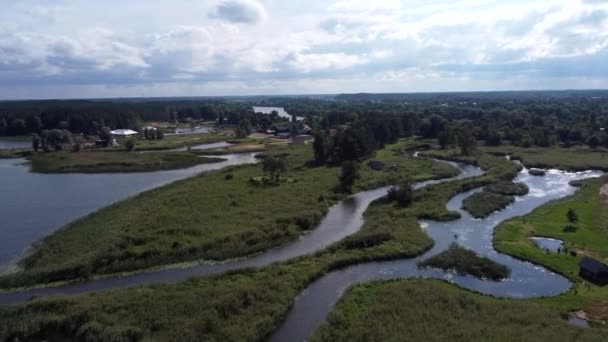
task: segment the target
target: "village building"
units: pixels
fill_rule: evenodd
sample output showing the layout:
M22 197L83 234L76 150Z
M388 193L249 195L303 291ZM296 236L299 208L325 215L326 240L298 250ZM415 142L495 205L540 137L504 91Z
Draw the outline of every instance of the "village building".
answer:
M579 274L581 277L593 282L603 284L608 283L608 266L605 264L595 259L588 257L584 257L580 264Z

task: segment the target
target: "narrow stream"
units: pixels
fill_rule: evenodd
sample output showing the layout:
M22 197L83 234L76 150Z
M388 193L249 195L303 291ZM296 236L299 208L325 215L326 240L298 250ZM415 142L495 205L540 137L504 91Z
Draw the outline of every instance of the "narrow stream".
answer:
M540 266L501 254L494 250L492 241L494 229L499 223L513 217L527 214L536 208L552 200L565 197L574 193L576 189L568 184L573 180L602 176L600 172L586 172L572 173L550 170L545 177L536 177L529 175L528 170L524 169L519 174L516 181L523 182L529 186L530 192L527 196L521 197L505 210L497 212L485 219L475 219L461 208L463 200L479 189L460 194L451 199L447 205L448 209L458 211L463 215L459 220L448 222L420 221L421 226L436 243L431 250L416 258L354 265L328 274L311 284L296 298L288 315L280 328L271 336L270 341L303 341L310 337L326 317L346 290L353 285L374 280L386 280L412 277L444 279L465 288L491 295L514 298L524 298L556 295L567 291L571 285L567 279ZM417 263L444 251L454 242L509 267L511 271L510 277L504 281L494 282L435 269L418 269Z
M192 267L184 268L175 268L137 273L131 275L112 277L70 284L64 286L33 289L11 293L0 293L0 304L10 304L23 302L34 296L70 295L80 293L140 285L183 281L195 276L215 274L227 271L251 267L259 267L286 260L318 251L358 231L363 224L363 214L371 202L386 195L387 187L361 192L333 206L317 228L293 243L279 247L249 258L235 261L220 263L202 263ZM473 166L449 162L444 162L459 168L463 171L458 177L416 183L414 187L419 188L433 184L459 179L473 177L483 174L482 170Z

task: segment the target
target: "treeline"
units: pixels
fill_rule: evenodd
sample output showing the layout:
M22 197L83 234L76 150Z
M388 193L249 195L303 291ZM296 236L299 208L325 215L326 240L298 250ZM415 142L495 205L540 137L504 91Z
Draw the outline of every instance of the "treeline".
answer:
M325 116L320 120L312 121L316 130L314 134L315 139L313 144L314 150L315 162L320 165L325 164L339 164L346 161L354 161L362 159L370 155L378 149L384 147L384 145L396 142L399 138L411 136L414 132L413 116L408 115L355 115L345 118L341 117L333 119L339 121L348 121L340 124L335 128L330 124L332 115Z
M68 101L32 101L0 102L0 136L9 136L39 133L43 130L51 130L55 129L68 130L74 133L97 134L103 126L111 129L124 128L140 131L145 121L161 121L184 122L191 120L217 121L228 124L237 124L245 116L255 117L250 105L243 103L230 103L219 100L209 101L149 101L115 101L66 100ZM251 119L257 122L264 122L262 117Z
M569 91L567 92L520 92L486 93L420 94L363 94L338 96L336 100L286 99L282 98L274 103L268 100L271 105L284 104L290 113L307 117L307 121L314 122L322 129L333 128L359 120L366 116L407 118L404 123L410 126L404 129L427 138L438 139L440 144L445 146L457 144L457 138L462 127L470 128L474 138L488 145L499 145L505 142L524 147L538 146L543 147L558 145L566 147L576 145L586 144L593 148L600 146L608 147L608 91Z

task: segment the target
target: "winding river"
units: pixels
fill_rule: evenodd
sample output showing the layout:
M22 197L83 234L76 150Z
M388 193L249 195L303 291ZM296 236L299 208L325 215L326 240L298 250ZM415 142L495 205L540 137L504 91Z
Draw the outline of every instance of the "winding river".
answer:
M9 304L23 302L34 296L68 295L86 292L148 284L174 282L186 280L194 276L215 274L248 267L259 267L286 260L318 251L358 231L363 226L363 214L371 202L386 195L387 187L361 192L331 207L319 226L310 233L290 244L276 248L252 257L235 261L219 263L203 263L187 268L173 268L137 273L126 276L117 276L69 284L64 286L32 289L10 293L0 293L0 304ZM483 173L479 168L468 165L449 162L444 162L461 169L462 173L456 177L416 183L415 188L452 180L477 176ZM62 203L56 205L61 208ZM26 198L35 195L29 194ZM210 166L218 164L206 164Z
M523 182L529 186L530 194L520 198L505 210L497 212L485 219L475 219L467 212L461 209L463 200L480 189L460 194L451 199L447 205L448 209L461 212L462 218L450 222L420 221L421 226L435 242L434 247L419 257L392 261L367 263L355 265L329 273L310 285L296 298L288 315L280 328L271 336L270 341L302 341L307 339L324 320L344 292L353 285L374 280L388 280L412 277L444 279L459 286L482 293L502 297L525 298L556 295L567 291L572 284L567 279L540 266L513 258L495 251L492 242L494 228L501 222L516 216L524 215L545 203L573 194L577 190L568 183L573 180L602 176L600 172L584 172L572 173L553 170L548 171L545 177L531 176L525 168L519 174L516 181ZM445 250L454 242L509 267L511 271L509 278L499 282L490 281L429 268L419 269L416 264Z
M599 172L586 172L572 173L550 170L545 177L533 177L524 168L515 180L529 185L530 193L520 198L508 208L482 220L475 219L461 209L462 200L480 189L460 194L449 201L448 209L461 212L462 218L449 222L421 221L421 226L435 242L434 247L417 258L360 264L331 272L314 282L295 299L293 306L282 325L271 337L271 341L299 341L307 339L325 318L345 290L354 284L371 280L416 277L445 279L466 288L486 294L506 297L523 298L556 295L569 289L571 285L567 279L532 263L524 262L496 252L492 246L493 229L501 222L513 217L527 214L535 208L550 201L573 194L576 189L568 184L573 180L601 176ZM121 277L110 277L56 287L33 289L10 293L0 293L0 304L10 304L23 302L34 296L68 295L101 290L158 283L178 282L197 276L214 274L249 267L258 267L315 252L358 231L363 225L363 214L372 201L385 196L387 187L361 192L333 206L317 228L293 243L271 250L250 258L222 263L201 263L192 267L167 269L144 272ZM95 185L87 192L94 201L83 207L78 201L88 199L87 195L67 201L53 201L53 191L45 190L43 197L30 189L36 189L35 183L12 205L13 198L1 199L0 206L4 210L21 210L19 217L27 221L11 233L16 237L29 227L39 225L42 220L31 222L26 220L34 215L27 215L38 206L45 207L45 211L60 212L67 205L69 213L57 220L60 224L50 223L45 230L35 234L41 237L70 220L135 192L165 184L177 176L163 176L166 172L146 174L157 175L158 179L148 179L127 191L120 188L138 180L137 176L121 175L115 179L108 175L77 175L83 179L87 177L101 177L94 181L75 182L74 175L39 175L41 184L58 184L56 191L68 193L72 187L77 195L79 187ZM454 242L508 266L511 270L511 277L499 283L432 269L418 269L416 263L447 249ZM445 162L460 168L463 172L454 178L416 183L416 188L447 181L478 176L484 173L479 168L464 164ZM235 156L223 163L202 165L196 168L221 167L253 162L253 155ZM14 165L16 160L0 161L0 170L7 169L12 178L23 177L24 167ZM11 191L19 198L20 186L16 182L8 182ZM177 178L184 178L202 170L187 170ZM116 195L108 184L121 193ZM28 237L29 243L39 238ZM104 198L96 201L99 192ZM70 206L71 202L77 204L73 210Z

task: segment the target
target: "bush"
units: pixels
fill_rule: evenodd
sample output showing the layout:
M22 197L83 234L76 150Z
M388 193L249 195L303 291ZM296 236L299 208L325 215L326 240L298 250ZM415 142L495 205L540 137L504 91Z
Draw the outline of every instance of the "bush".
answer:
M131 139L132 140L128 140L125 144L126 150L130 152L133 151L136 145L136 144L135 140Z
M235 176L231 173L229 173L225 175L225 180L232 180L234 177Z
M507 196L486 191L481 191L483 192L476 193L470 196L463 201L463 208L469 212L474 218L481 218L489 216L493 212L503 209L516 200L513 196Z
M464 275L471 275L476 277L489 279L497 281L509 277L510 271L505 265L499 264L490 259L478 255L474 252L466 249L457 245L453 244L449 249L429 259L418 264L419 267L432 267L447 270L453 270Z
M528 194L529 190L528 186L523 183L503 182L500 183L492 184L485 187L484 191L485 190L493 193L510 196L522 196Z
M389 188L388 192L388 196L389 200L397 202L401 207L406 207L410 205L413 201L413 191L410 183L406 181L398 185Z

